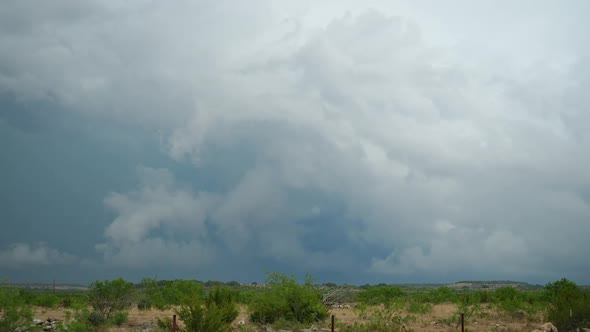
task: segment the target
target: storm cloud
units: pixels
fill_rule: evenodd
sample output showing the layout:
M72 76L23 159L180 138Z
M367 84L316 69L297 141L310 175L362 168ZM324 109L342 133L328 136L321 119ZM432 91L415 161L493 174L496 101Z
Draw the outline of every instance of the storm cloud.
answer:
M453 1L443 4L433 1L400 2L320 1L315 2L238 1L65 1L44 2L12 0L0 7L0 173L3 234L0 238L0 268L9 278L32 279L32 270L48 265L63 279L85 282L103 276L186 278L260 280L266 271L309 272L327 281L352 282L452 281L464 279L515 279L541 283L563 277L584 283L590 282L590 241L590 130L590 61L583 2L531 1Z

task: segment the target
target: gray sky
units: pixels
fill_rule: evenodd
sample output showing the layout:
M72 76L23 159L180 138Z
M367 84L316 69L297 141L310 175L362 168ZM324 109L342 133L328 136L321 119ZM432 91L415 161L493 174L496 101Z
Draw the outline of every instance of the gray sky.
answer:
M325 282L444 282L469 279L509 279L543 283L565 277L580 283L590 283L590 172L590 69L587 1L247 1L57 1L3 0L0 13L0 276L19 281L87 282L100 278L185 278L260 281L268 271L315 275Z

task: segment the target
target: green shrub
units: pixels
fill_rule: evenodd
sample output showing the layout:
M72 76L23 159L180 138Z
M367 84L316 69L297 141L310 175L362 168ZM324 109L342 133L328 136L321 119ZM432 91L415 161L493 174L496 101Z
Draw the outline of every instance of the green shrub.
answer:
M535 320L548 304L548 299L544 292L529 290L519 290L513 287L501 287L491 291L478 291L459 295L459 297L468 296L472 297L471 302L487 303L489 308L495 308L497 312L511 317L515 319L522 319L526 318Z
M519 297L519 293L515 288L511 287L502 287L498 288L494 291L492 296L494 300L494 302L499 303L497 302L510 301L516 299Z
M94 310L91 314L90 320L93 326L100 326L106 323L110 319L112 315L120 312L129 310L131 306L130 297L133 285L132 283L127 282L121 278L111 281L107 280L103 281L97 281L91 284L88 294L88 303Z
M18 295L22 302L28 305L34 305L34 302L36 298L36 295L30 291L25 289L20 288L19 290L18 288Z
M73 304L74 301L71 296L66 296L62 298L61 301L60 305L64 308L71 308Z
M96 329L92 324L90 319L91 313L85 305L77 304L74 310L73 318L75 319L70 320L72 315L70 311L66 311L66 315L67 327L69 332L94 332Z
M182 297L182 302L179 308L175 312L178 316L179 320L183 321L184 327L179 331L186 332L219 332L230 331L230 323L237 317L238 313L235 300L236 298L236 293L230 289L218 286L205 297L203 297L203 289L202 285L192 282L188 283L175 282L172 284L168 284L168 290L174 289L179 290L181 285L188 285ZM168 317L157 319L157 324L160 330L164 332L172 331L172 320ZM162 296L161 291L158 296Z
M482 317L483 313L483 310L477 296L473 296L473 294L461 294L458 298L457 303L457 309L452 319L458 322L458 319L462 313L464 316L465 320L469 320L473 316L478 317Z
M238 291L236 295L237 295L236 302L242 304L250 304L257 294L257 291L252 289L243 289L239 291Z
M440 287L434 290L430 290L424 298L425 302L429 302L435 304L446 303L451 302L455 302L458 300L458 296L457 292L448 287Z
M160 310L168 309L176 305L180 305L192 300L189 298L197 294L202 300L204 296L204 292L203 285L197 282L190 280L162 281L147 278L142 280L140 286L144 289L145 295L145 299L151 303L156 308Z
M489 303L493 301L492 295L491 292L485 290L483 291L477 291L472 295L476 297L478 302L481 303Z
M92 311L88 316L87 320L90 325L96 327L102 326L106 324L107 320L105 316L102 312L96 311Z
M34 305L47 308L55 308L60 304L61 300L60 298L55 295L51 294L43 294L37 296L34 301Z
M17 331L20 327L27 326L31 322L33 314L31 306L25 303L25 299L19 296L19 290L8 286L0 285L0 331L5 332L12 332Z
M59 294L57 295L59 299L59 305L63 307L64 308L72 308L82 306L86 306L88 303L88 298L86 293L79 292L77 293L73 293Z
M590 293L580 288L574 283L564 278L560 280L546 285L546 293L551 303L548 310L548 319L561 331L567 331L574 330L578 328L590 327Z
M328 311L321 300L320 294L312 288L312 284L310 278L302 285L298 284L294 278L278 273L273 273L268 275L267 282L270 286L270 289L260 292L252 301L250 305L250 317L253 322L264 324L271 324L280 319L283 319L291 322L310 323L324 320L328 315Z
M126 312L118 312L113 315L112 320L113 324L117 326L122 326L123 324L127 323L128 319L128 313Z
M237 308L236 301L237 296L236 292L226 287L216 286L215 289L208 294L205 300L205 305L208 307L214 304L221 312L224 322L229 323L233 322L237 317L239 313Z
M411 313L421 314L425 314L431 312L432 310L432 305L433 304L414 301L409 301L407 305L407 311Z
M405 295L401 288L392 286L369 286L363 291L358 294L358 300L363 303L370 305L385 304L390 303L401 297Z
M229 323L225 322L224 313L216 304L212 302L205 306L203 302L198 296L195 296L180 307L176 312L180 319L184 324L183 332L220 332L231 331Z
M161 318L157 318L156 322L158 327L159 331L164 332L173 332L172 323L173 325L172 319L169 317L163 317Z

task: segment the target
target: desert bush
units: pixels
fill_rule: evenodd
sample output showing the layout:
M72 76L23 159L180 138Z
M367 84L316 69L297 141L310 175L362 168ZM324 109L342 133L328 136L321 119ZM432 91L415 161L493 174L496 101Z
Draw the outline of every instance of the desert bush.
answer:
M140 286L143 288L145 300L150 302L155 307L161 310L168 309L176 305L180 305L189 301L191 296L198 296L203 300L204 292L203 285L197 282L190 280L162 281L147 278L142 280Z
M401 297L405 295L401 288L392 286L369 286L363 291L359 293L357 298L361 302L369 305L384 304L390 303Z
M461 314L465 314L464 315L465 320L468 320L472 317L483 317L483 310L477 296L472 296L472 294L460 294L456 303L457 305L457 309L450 321L458 322ZM458 324L455 325L458 326Z
M103 313L98 311L92 311L88 316L87 320L90 325L96 327L106 325L107 321L107 320Z
M509 315L514 318L519 318L521 314L524 307L524 303L519 297L518 291L512 287L503 287L495 290L492 296L497 309L501 312Z
M236 303L237 293L233 290L226 287L216 286L214 290L207 294L205 301L205 305L209 307L214 304L221 312L222 317L224 322L230 323L237 318L239 312L238 311Z
M519 291L512 287L503 287L495 290L492 295L493 301L498 311L513 318L520 319L533 315L536 311L541 309L538 305L535 300L536 297L531 292L525 291Z
M217 307L216 303L210 302L207 306L198 295L194 297L181 306L176 312L179 317L183 322L185 326L181 331L186 332L227 332L231 331L229 323L225 321L224 311Z
M91 316L91 321L95 327L97 323L104 324L110 319L112 315L118 312L122 312L128 310L131 306L130 297L133 285L132 283L127 282L121 278L111 281L107 280L103 281L97 281L91 284L88 294L88 303L94 310Z
M18 288L18 296L21 300L24 303L28 305L34 305L34 302L36 298L36 295L32 292L28 290L20 288L19 290Z
M42 294L37 296L34 300L33 304L37 306L48 308L55 308L61 303L61 299L55 295L51 294Z
M217 287L204 298L202 286L195 283L191 283L189 288L182 297L181 307L174 311L183 322L185 326L179 331L188 332L217 332L230 331L230 323L237 317L238 313L235 300L236 297L233 291L225 287ZM168 317L157 319L157 324L160 330L164 332L172 331L172 320ZM198 285L198 287L193 286Z
M481 303L491 303L493 300L492 293L486 290L480 290L473 293L473 296L476 297L478 302Z
M409 300L407 304L406 308L409 313L421 314L425 314L431 312L432 310L432 304L430 303L418 302L419 301Z
M75 293L56 294L59 299L59 305L63 307L64 308L71 308L78 307L81 305L87 305L88 301L88 298L86 293L78 292L73 292Z
M126 323L128 322L128 312L117 312L113 315L112 320L113 324L117 326L121 326Z
M60 305L64 308L71 308L74 302L73 298L72 297L68 295L69 296L64 296L61 300Z
M492 295L494 302L498 303L501 302L514 300L519 298L519 291L512 287L500 287L495 290Z
M558 281L546 285L546 293L551 303L548 309L547 317L560 331L571 331L579 328L590 327L590 293L580 288L574 283L564 278Z
M417 296L422 302L426 302L434 304L446 303L451 302L456 302L458 298L457 292L448 287L441 287L434 289L430 290L423 295Z
M241 289L236 293L237 297L236 301L241 304L250 304L257 294L257 291L252 289Z
M250 305L250 316L252 321L263 324L273 323L281 318L292 322L309 323L324 320L328 315L328 311L322 302L320 294L312 288L312 281L309 277L303 285L298 284L294 278L278 273L273 273L268 275L267 282L271 287L267 290L261 291L252 301Z
M94 330L89 318L91 313L85 304L77 303L74 302L73 315L71 311L66 311L66 318L68 330L70 332L88 332Z
M5 332L10 332L19 331L19 328L29 325L32 318L33 312L31 306L27 304L23 298L19 296L19 290L16 289L9 286L0 285L0 331Z
M171 318L169 317L160 317L156 319L156 323L160 332L173 332L173 330L172 326L173 322Z

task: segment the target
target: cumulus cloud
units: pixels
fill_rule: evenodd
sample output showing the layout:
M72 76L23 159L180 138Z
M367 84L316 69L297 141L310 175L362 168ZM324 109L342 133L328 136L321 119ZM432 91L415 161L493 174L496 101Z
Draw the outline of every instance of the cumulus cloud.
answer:
M420 9L377 4L374 10L324 0L314 7L257 1L241 6L230 1L172 3L134 2L95 2L74 6L66 0L58 4L71 9L66 18L40 6L41 18L0 33L0 88L24 99L52 99L73 109L157 130L163 137L159 148L180 165L190 164L195 175L210 171L207 166L212 160L224 165L224 171L214 176L233 178L227 188L205 188L166 169L139 168L140 183L136 189L108 194L103 203L116 215L104 231L104 242L96 245L105 262L118 266L145 267L189 262L202 267L221 257L276 261L293 267L401 277L437 274L443 278L463 275L481 277L489 273L517 278L554 278L564 271L580 279L590 268L581 253L590 249L584 235L590 231L588 156L588 62L574 42L563 44L563 52L535 54L514 43L509 30L491 31L492 23L480 33L461 30L460 40L455 40L451 31L439 35ZM489 43L495 52L476 51L489 36L498 36ZM510 29L521 26L526 15L508 19ZM538 18L549 14L518 6ZM0 15L21 11L15 4ZM546 263L555 269L540 276ZM543 43L534 41L535 49L541 51ZM417 15L416 19L403 16L405 12ZM334 231L339 238L325 240ZM485 20L498 19L498 11ZM515 29L517 36L530 35ZM547 31L535 22L537 31ZM236 151L223 157L221 151Z
M7 268L28 268L38 266L70 265L76 263L79 259L74 255L59 251L50 247L45 243L38 243L34 245L23 243L17 243L8 246L8 247L0 251L0 266Z
M127 193L111 193L105 200L105 205L118 215L104 231L107 242L96 245L97 250L103 254L105 262L110 265L131 267L164 266L183 264L198 265L212 258L206 246L208 234L206 220L210 207L215 201L215 197L206 193L194 193L190 190L178 188L173 176L167 169L154 169L142 166L138 170L141 186L139 190Z

